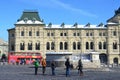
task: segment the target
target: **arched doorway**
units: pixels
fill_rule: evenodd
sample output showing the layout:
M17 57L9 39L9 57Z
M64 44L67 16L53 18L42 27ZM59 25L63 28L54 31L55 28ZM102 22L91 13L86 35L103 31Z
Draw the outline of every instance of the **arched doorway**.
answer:
M113 63L116 65L118 65L118 58L116 56L113 60Z
M99 54L100 63L108 64L107 63L107 55L105 54Z

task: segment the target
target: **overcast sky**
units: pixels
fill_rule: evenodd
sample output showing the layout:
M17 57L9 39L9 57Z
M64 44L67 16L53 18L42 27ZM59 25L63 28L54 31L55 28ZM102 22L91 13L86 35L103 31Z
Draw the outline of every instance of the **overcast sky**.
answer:
M1 0L0 3L0 33L1 31L0 38L1 38L6 41L8 41L8 34L7 29L10 29L15 27L14 25L16 22L21 16L23 11L26 10L37 10L39 13L41 19L43 19L46 24L50 23L51 22L53 24L60 24L64 22L66 24L71 24L71 25L75 23L76 21L79 24L85 25L86 24L89 22L89 23L97 25L102 22L102 23L106 24L106 20L113 16L114 15L114 11L120 7L120 0Z

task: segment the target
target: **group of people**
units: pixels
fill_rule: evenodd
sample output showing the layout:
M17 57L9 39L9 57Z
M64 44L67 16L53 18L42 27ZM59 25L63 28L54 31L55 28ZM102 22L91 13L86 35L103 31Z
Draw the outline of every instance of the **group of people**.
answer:
M70 75L70 69L71 67L69 59L70 58L66 59L65 63L66 69L66 77ZM83 70L82 72L83 67L81 59L78 61L78 66L76 67L78 70L79 75L80 73L80 76L83 76ZM46 64L47 66L46 61L47 60L43 59L41 61L42 69L42 73L44 76L46 69ZM52 61L50 65L51 67L52 76L53 75L55 75L55 71L56 65L54 61ZM39 65L40 65L38 60L36 59L34 63L35 70L35 74L36 76L38 71Z
M42 67L42 71L43 75L45 74L46 66L46 60L44 59L42 59L41 63ZM34 64L35 70L35 74L36 76L38 71L39 65L39 61L36 59L33 64Z
M78 64L76 68L78 69L78 74L79 72L80 76L83 76L83 72L82 68L83 70L83 65L81 59L79 59ZM66 69L66 77L70 75L70 65L71 67L70 62L68 57L65 63Z

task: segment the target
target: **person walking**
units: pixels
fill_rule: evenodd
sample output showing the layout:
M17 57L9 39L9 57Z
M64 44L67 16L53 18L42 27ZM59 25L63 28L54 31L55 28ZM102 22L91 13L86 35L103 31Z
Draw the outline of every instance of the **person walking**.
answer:
M37 75L39 64L38 60L36 59L34 62L35 71L35 75Z
M68 57L65 63L66 69L66 78L69 74L70 76L70 62Z
M52 61L51 64L52 75L55 75L55 68L56 66L54 61Z
M46 69L46 61L43 57L42 62L42 72L44 76Z
M83 77L83 65L81 59L79 59L78 64L78 71L81 77L82 75Z

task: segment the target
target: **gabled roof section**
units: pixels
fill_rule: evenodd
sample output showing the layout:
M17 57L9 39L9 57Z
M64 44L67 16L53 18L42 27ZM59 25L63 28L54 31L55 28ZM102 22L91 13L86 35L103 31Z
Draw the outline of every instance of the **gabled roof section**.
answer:
M43 21L41 20L37 11L29 10L31 11L23 11L23 13L21 17L19 18L21 19L18 19L16 24L43 24Z
M120 11L120 6L117 11L116 9L115 11L115 15L109 19L107 21L109 25L109 23L112 24L110 23L114 24L112 23L116 24L119 23Z

